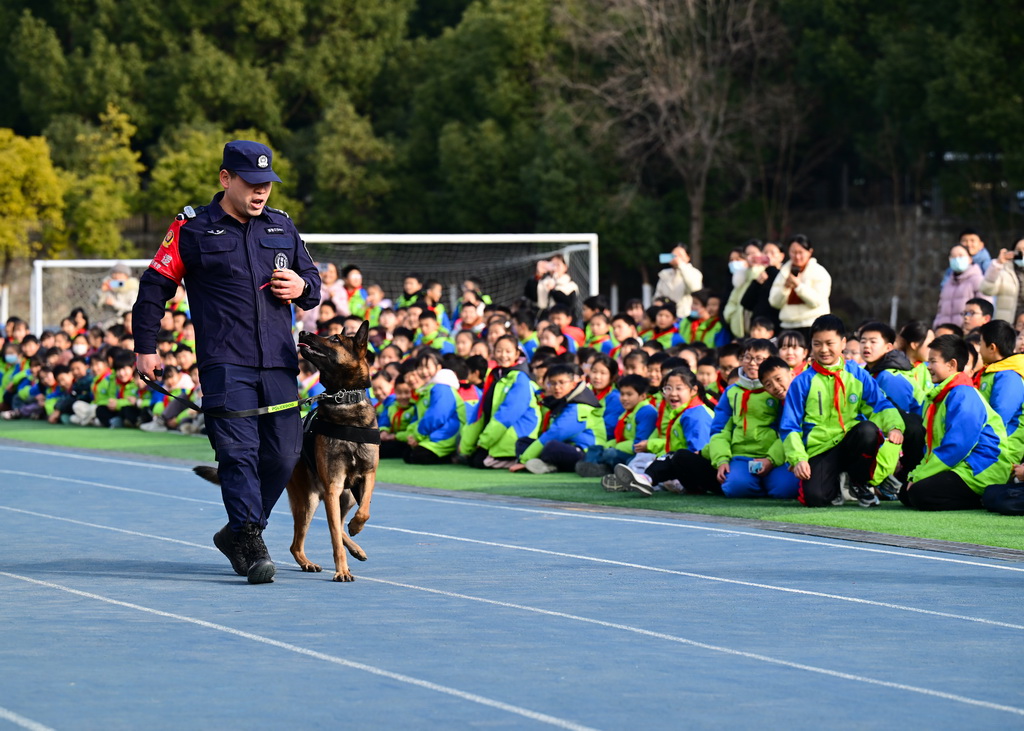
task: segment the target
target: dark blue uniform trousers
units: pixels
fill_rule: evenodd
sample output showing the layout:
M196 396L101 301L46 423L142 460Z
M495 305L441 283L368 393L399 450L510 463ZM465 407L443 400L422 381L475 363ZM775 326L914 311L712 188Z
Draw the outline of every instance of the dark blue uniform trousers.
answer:
M283 492L301 452L302 431L299 409L291 408L274 413L238 418L219 418L207 412L206 429L216 455L223 500L232 530L239 531L248 522L265 528L271 511ZM220 364L203 368L200 375L204 410L238 411L290 402L298 399L297 372L280 367L267 369Z

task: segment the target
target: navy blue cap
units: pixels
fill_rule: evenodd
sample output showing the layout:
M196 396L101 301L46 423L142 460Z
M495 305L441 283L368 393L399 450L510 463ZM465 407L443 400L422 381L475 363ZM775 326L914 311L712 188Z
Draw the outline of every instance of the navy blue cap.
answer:
M258 142L242 140L228 142L224 147L221 168L228 170L238 175L249 184L257 184L269 182L282 182L272 169L272 160L273 154L270 148Z

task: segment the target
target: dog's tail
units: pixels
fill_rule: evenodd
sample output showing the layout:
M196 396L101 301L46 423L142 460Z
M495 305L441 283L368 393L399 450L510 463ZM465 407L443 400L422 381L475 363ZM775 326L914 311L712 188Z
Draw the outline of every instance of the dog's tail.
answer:
M193 468L193 472L204 479L215 484L220 484L219 474L217 468L201 465Z

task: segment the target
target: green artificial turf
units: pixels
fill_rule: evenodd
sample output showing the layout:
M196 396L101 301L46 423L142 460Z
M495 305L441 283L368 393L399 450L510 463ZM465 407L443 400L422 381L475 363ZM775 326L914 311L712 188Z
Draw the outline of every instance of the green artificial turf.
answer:
M584 479L565 473L536 475L495 470L480 471L453 465L422 467L388 459L380 464L378 481L444 490L529 497L607 506L639 508L843 528L903 536L944 540L1024 550L1024 518L995 515L981 510L940 513L924 513L907 509L898 503L886 503L876 508L866 510L853 505L808 510L793 501L727 499L720 496L683 496L656 493L655 497L645 498L636 493L606 493L596 479ZM51 425L34 421L0 422L0 437L48 445L105 450L177 458L199 462L213 462L214 455L205 436L188 436L175 433L153 434L131 429L112 430Z

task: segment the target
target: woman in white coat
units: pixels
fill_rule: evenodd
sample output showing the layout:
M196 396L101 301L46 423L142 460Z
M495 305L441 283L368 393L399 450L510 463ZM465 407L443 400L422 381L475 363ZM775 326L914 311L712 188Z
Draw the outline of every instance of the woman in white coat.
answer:
M813 255L813 247L806 236L797 233L787 240L789 259L781 268L773 283L769 296L769 304L778 309L782 329L802 330L810 327L816 318L830 312L831 277L825 268L819 264Z
M993 260L982 281L980 289L981 293L995 298L995 313L993 319L998 319L1014 324L1016 315L1024 309L1024 236L1016 241L1013 250L1002 249L997 257Z

